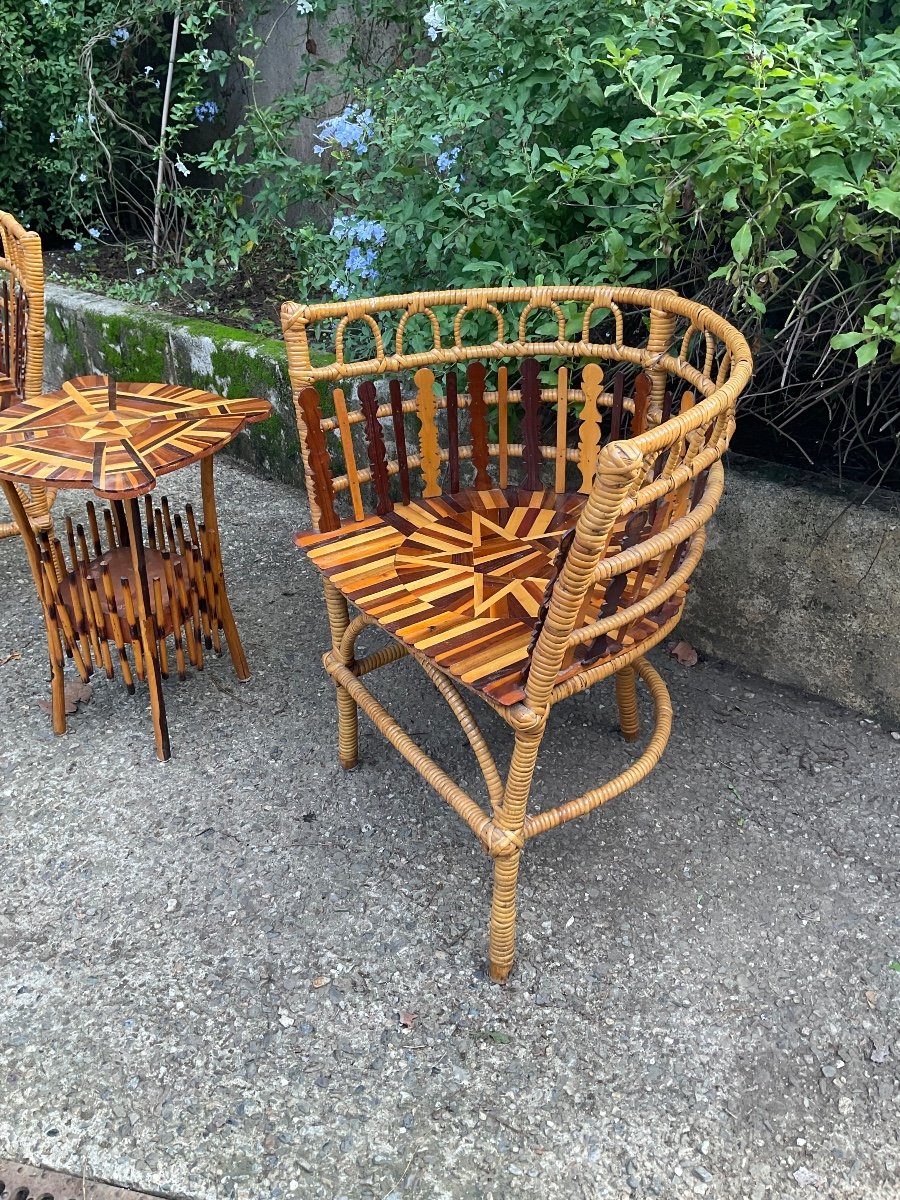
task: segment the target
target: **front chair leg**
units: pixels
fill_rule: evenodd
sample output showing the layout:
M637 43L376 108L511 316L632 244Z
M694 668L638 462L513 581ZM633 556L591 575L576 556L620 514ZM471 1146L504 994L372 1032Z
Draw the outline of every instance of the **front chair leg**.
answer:
M504 981L509 975L515 955L517 882L523 842L522 834L532 779L544 729L543 725L536 730L517 733L503 800L495 815L494 884L489 931L489 975L496 981Z
M336 684L338 717L338 741L339 759L343 767L348 770L354 768L358 763L358 709L355 702L345 688ZM327 612L334 654L339 657L342 638L349 624L349 615L346 600L332 584L325 580L324 587ZM353 664L345 663L348 667Z

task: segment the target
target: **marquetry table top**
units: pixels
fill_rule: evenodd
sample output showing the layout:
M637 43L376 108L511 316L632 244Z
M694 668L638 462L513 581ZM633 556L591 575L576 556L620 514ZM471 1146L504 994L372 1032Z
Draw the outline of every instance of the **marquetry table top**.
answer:
M135 497L154 489L158 477L211 455L233 440L245 426L270 416L271 403L261 398L229 400L198 389L161 383L117 382L106 376L82 376L66 382L60 391L15 404L0 413L0 477L15 483L39 483L56 488L89 488L108 499Z

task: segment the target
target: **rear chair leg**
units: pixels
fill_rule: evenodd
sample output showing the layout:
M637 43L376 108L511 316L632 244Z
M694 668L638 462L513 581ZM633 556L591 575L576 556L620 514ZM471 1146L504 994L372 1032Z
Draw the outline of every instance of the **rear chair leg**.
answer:
M341 765L348 770L354 768L358 762L358 709L355 702L345 688L337 684L338 732L338 748ZM324 583L325 598L334 654L339 657L342 638L349 624L349 617L346 600L327 579Z
M616 673L615 678L616 697L618 708L620 729L626 741L635 741L640 736L640 721L637 700L636 675L633 666L627 666Z

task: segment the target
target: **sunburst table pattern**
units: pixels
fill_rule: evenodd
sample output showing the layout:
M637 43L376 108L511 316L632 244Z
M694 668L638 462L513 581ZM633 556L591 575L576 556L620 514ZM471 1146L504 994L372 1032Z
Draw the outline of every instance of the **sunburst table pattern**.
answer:
M260 399L227 400L199 389L161 383L114 382L105 376L83 376L67 381L59 391L16 404L0 416L0 477L18 482L27 481L55 487L90 488L103 498L118 499L141 495L154 489L158 476L194 463L230 442L247 424L265 419L271 410L267 401Z

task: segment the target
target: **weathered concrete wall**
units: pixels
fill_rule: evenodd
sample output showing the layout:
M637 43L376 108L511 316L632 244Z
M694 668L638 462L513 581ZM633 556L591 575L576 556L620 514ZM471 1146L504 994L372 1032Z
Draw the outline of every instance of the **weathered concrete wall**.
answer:
M700 650L900 725L900 496L835 485L820 477L732 458L728 465L728 485L722 507L710 528L709 547L697 576L682 631ZM295 484L300 482L299 456L284 347L280 342L214 324L167 315L59 287L48 288L47 383L55 386L71 374L110 370L121 378L187 381L231 396L261 395L274 402L273 418L241 435L233 450L265 474Z
M45 357L45 384L53 389L73 375L108 372L125 379L188 383L232 398L260 396L273 402L273 414L268 420L246 429L228 449L267 475L294 484L301 484L298 438L283 342L214 323L164 314L145 306L133 305L54 285L47 285L47 339Z
M900 723L900 496L887 492L872 492L800 471L790 471L731 456L724 500L710 530L708 549L700 566L682 630L699 649L739 664L770 679L792 684L859 710Z

